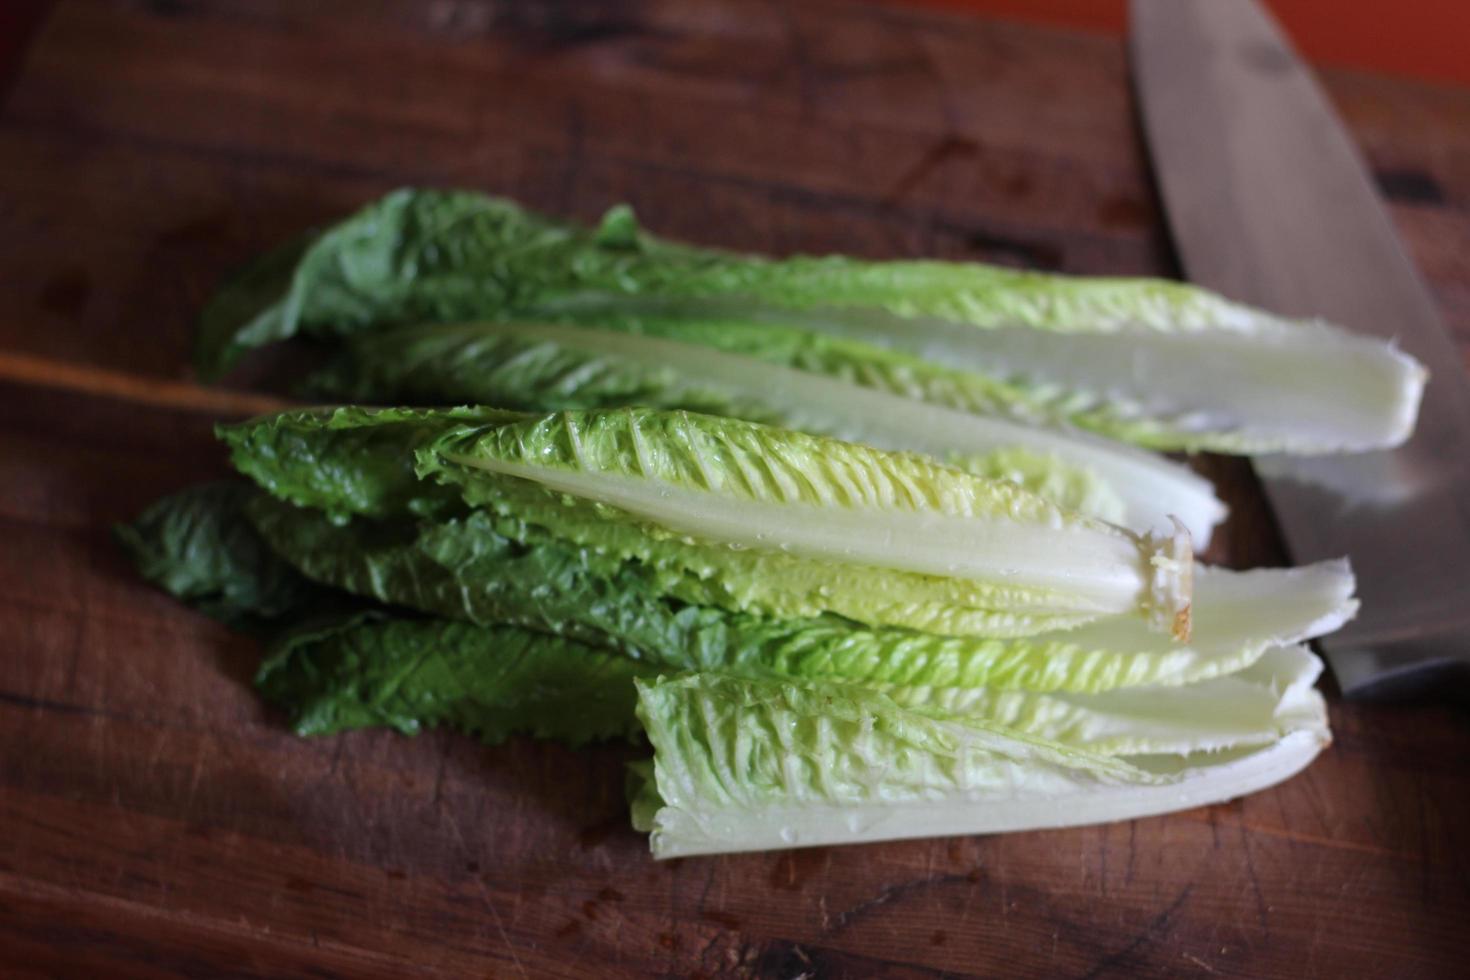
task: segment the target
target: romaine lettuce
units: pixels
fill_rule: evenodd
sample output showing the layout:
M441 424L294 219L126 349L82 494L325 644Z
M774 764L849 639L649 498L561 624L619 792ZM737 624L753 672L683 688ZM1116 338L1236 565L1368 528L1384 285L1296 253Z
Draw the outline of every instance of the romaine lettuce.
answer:
M1102 618L1072 630L1006 641L864 626L833 615L781 620L670 600L649 568L550 540L532 546L500 532L525 530L517 520L409 489L420 480L401 458L526 421L497 413L369 413L299 412L229 432L262 481L317 505L296 506L239 483L206 485L163 500L120 535L157 583L231 623L278 632L256 682L305 735L383 724L406 733L445 724L494 743L517 731L579 743L647 731L656 757L634 766L634 824L652 830L656 856L1071 824L1136 816L1227 798L1271 784L1306 764L1328 739L1323 699L1311 688L1321 662L1293 642L1337 627L1355 608L1346 563L1244 573L1201 568L1196 582L1193 639L1177 644L1131 614ZM517 444L534 455L547 446L528 436ZM425 618L402 605L460 619Z
M891 687L1092 693L1125 687L1185 685L1243 670L1274 646L1299 642L1336 629L1355 612L1352 575L1341 561L1293 569L1240 572L1201 567L1195 581L1193 637L1182 645L1131 615L1103 618L1079 628L1005 640L942 636L908 629L873 628L836 616L773 618L674 601L646 565L603 562L592 552L547 540L528 547L520 538L524 528L480 511L455 519L332 522L320 511L257 498L249 511L269 547L312 579L391 605L485 625L509 623L577 639L675 671L714 670L756 677L827 678Z
M652 764L634 767L630 789L635 825L650 832L655 857L1068 826L1139 817L1226 800L1277 783L1305 767L1328 742L1322 706L1315 703L1302 723L1266 746L1186 754L1113 756L1014 731L981 718L933 714L902 706L882 692L850 685L753 681L706 673L639 683L638 712L655 752Z
M476 426L459 413L350 410L289 412L221 430L239 468L285 499L335 513L380 514L396 506L416 512L451 506L445 488L456 488L464 503L520 525L516 538L527 547L555 541L592 552L603 567L628 562L653 570L663 591L679 600L784 618L834 613L875 626L901 626L950 635L1022 636L1130 612L1180 637L1187 636L1191 562L1187 533L1141 536L1071 513L1007 483L984 480L930 460L724 418L648 410L616 410L510 417ZM421 489L407 472L405 459L416 444Z
M874 262L835 256L773 260L676 244L642 232L628 209L615 207L594 230L556 222L497 199L470 193L402 189L310 240L286 247L219 295L203 315L198 356L202 375L217 376L245 350L301 333L324 338L419 322L559 319L606 326L621 317L677 324L718 320L720 333L761 337L764 324L816 339L827 355L788 365L825 372L965 410L994 411L1024 422L1071 425L1147 446L1232 452L1362 450L1397 445L1411 433L1426 374L1421 365L1389 345L1320 323L1286 320L1187 285L1156 280L1070 277L935 260ZM885 380L899 363L900 385Z
M978 415L896 393L870 383L857 383L759 359L760 345L750 352L726 352L710 336L690 342L615 327L611 320L595 328L565 324L482 323L401 328L356 335L332 367L316 376L315 393L366 402L483 403L534 411L642 405L737 417L890 449L922 452L982 476L1012 480L1064 507L1145 531L1167 527L1170 515L1181 520L1201 549L1226 511L1209 484L1186 467L1104 439L1017 423L994 415Z

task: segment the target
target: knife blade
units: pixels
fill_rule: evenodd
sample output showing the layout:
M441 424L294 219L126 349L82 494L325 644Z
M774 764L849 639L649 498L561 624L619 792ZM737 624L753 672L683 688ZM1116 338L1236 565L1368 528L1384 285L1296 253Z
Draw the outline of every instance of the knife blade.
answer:
M1266 456L1254 461L1292 557L1299 563L1348 554L1358 577L1362 611L1353 623L1320 643L1345 694L1353 696L1420 694L1445 680L1470 678L1470 389L1461 352L1446 332L1429 292L1405 251L1361 159L1317 83L1270 16L1253 0L1131 0L1129 55L1146 138L1176 250L1189 279L1230 297L1290 316L1318 318L1395 342L1430 368L1416 434L1394 451L1319 457Z

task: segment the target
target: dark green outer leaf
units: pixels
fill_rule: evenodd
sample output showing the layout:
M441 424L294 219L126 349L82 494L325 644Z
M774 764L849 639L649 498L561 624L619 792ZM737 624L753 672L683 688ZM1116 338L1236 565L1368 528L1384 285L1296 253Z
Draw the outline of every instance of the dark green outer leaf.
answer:
M223 481L193 486L155 502L135 522L116 526L115 535L137 564L141 576L192 607L235 628L255 632L267 631L329 601L331 591L309 580L272 551L243 513L248 502L263 493L245 482Z
M611 210L600 229L586 229L562 224L502 200L471 193L406 190L392 192L327 231L300 252L295 268L287 273L287 252L272 253L259 266L222 288L205 311L198 355L199 372L208 379L224 373L244 350L296 335L339 336L377 325L464 319L517 309L580 284L622 281L627 265L642 266L652 255L666 261L685 254L697 260L700 252L655 241L641 234L626 209Z
M296 331L282 299L289 294L299 264L316 239L316 235L306 235L296 241L272 251L240 271L225 283L200 315L195 355L196 370L205 380L212 380L248 350L288 338Z
M265 697L292 713L299 734L318 734L382 724L407 733L444 724L496 742L518 731L574 743L636 733L634 677L653 678L658 672L647 664L561 638L504 625L490 627L423 618L416 613L389 610L308 579L270 548L244 513L252 501L284 507L250 484L225 481L194 486L157 502L134 523L117 527L117 537L137 562L144 577L195 608L238 629L274 639L256 680Z
M373 410L343 407L288 411L217 429L217 435L229 445L234 466L278 497L323 510L339 521L354 513L380 517L397 514L433 515L463 510L457 491L418 478L414 469L414 450L459 427L521 416L488 408L463 408L428 411L408 409Z
M256 677L263 696L292 713L297 734L317 735L382 724L406 734L441 725L468 732L494 745L516 732L563 740L573 745L604 738L633 736L640 728L634 713L636 694L633 679L657 676L653 667L572 641L509 626L485 627L433 619L396 619L383 622L348 623L334 629L305 632L277 643Z
M339 526L312 510L262 497L252 503L251 516L265 539L309 577L384 602L486 626L511 623L570 638L680 670L727 666L739 648L757 647L775 637L799 637L805 627L822 625L828 621L769 621L752 615L668 601L655 583L632 565L609 565L589 550L562 547L550 542L529 546L500 532L507 523L482 510L443 522L354 520ZM827 630L845 622L833 618Z

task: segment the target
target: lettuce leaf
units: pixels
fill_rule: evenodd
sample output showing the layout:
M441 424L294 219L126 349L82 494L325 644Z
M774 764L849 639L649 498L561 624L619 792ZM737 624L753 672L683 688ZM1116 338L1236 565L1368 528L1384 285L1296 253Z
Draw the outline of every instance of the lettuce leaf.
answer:
M274 503L259 489L239 480L196 485L157 501L132 524L118 526L117 535L146 578L198 611L264 639L270 647L255 680L265 698L292 713L297 734L315 735L380 724L410 735L426 727L448 725L494 744L519 731L579 745L589 740L636 735L634 677L654 677L654 669L646 663L544 633L502 625L487 627L427 618L370 604L348 593L307 579L269 546L246 514L251 508Z
M202 318L198 357L201 375L216 376L248 348L294 335L338 337L384 326L486 320L569 319L596 324L618 316L776 326L845 342L844 351L886 351L927 365L913 394L967 410L979 402L1021 421L1067 424L1152 447L1234 452L1363 450L1397 445L1411 433L1425 379L1424 367L1392 346L1321 323L1286 320L1187 285L1156 280L1070 277L938 261L867 261L837 256L770 259L680 245L645 233L626 207L612 209L597 228L579 228L524 211L510 202L463 192L400 190L389 195L309 242L272 256L238 288L225 287ZM962 406L945 400L945 387L965 389ZM274 281L276 301L262 302Z
M540 416L503 415L490 424L471 426L462 411L440 412L346 410L289 412L222 429L238 467L280 497L343 517L348 514L425 513L452 506L450 496L428 476L457 489L464 503L520 524L515 536L527 546L559 541L593 552L603 567L630 562L654 569L662 589L678 600L786 618L834 613L875 626L901 626L954 635L1021 636L1126 611L1183 637L1188 629L1190 550L1186 533L1143 537L1066 511L1006 483L983 480L926 459L724 418L648 410L608 410ZM404 468L408 449L416 445L423 490Z
M971 414L839 377L832 378L759 358L763 347L735 353L719 350L718 334L688 342L628 329L622 321L603 321L599 329L563 324L488 323L417 326L356 335L334 364L316 377L314 392L350 400L425 403L476 402L537 411L643 405L738 417L888 449L923 452L982 476L1011 480L1067 508L1146 531L1168 527L1168 516L1178 517L1201 549L1226 511L1208 482L1181 465L1104 440L1016 423L999 417ZM725 332L736 336L742 328L732 324Z
M381 725L409 735L445 725L493 744L519 732L575 743L639 734L634 682L680 672L574 641L509 626L477 626L451 620L377 616L342 620L295 631L273 644L255 679L264 697L292 714L294 730L305 737ZM1320 661L1303 647L1276 648L1241 672L1191 685L1130 688L1092 694L1040 693L977 688L876 686L901 706L936 717L968 718L1103 755L1187 754L1268 745L1294 731L1314 728L1325 734L1325 707L1311 686L1322 670ZM748 661L722 673L761 679Z
M1080 749L974 718L936 715L903 707L882 693L851 685L778 683L697 674L639 683L638 712L654 750L653 763L635 768L630 786L635 826L649 831L655 857L1068 826L1139 817L1226 800L1279 782L1306 766L1327 743L1325 721L1295 729L1266 747L1181 755L1118 757Z
M989 688L879 687L901 706L944 717L980 718L1011 730L1107 755L1184 754L1269 745L1296 730L1316 729L1326 736L1325 704L1312 686L1322 672L1322 662L1303 646L1274 647L1249 666L1231 674L1184 685L1129 687L1089 694L1012 691Z
M485 627L434 619L393 618L383 621L349 622L333 628L300 631L276 643L257 673L256 684L266 698L291 713L297 735L320 735L369 726L387 726L409 736L429 727L448 726L494 745L519 732L578 745L594 740L634 736L641 728L635 716L635 678L651 679L656 673L649 665L566 639L508 626Z
M646 565L605 565L591 551L548 542L529 547L510 535L519 529L483 511L446 521L376 521L360 518L338 525L317 511L259 498L250 511L265 541L310 578L386 603L479 624L509 623L577 639L676 671L713 670L755 677L822 678L883 686L1091 693L1125 687L1184 685L1243 670L1274 646L1289 645L1337 628L1354 612L1353 579L1344 562L1329 562L1297 569L1238 572L1201 568L1196 584L1194 632L1188 644L1179 644L1131 616L1107 618L1077 629L1004 640L941 636L908 629L873 628L833 615L777 619L673 600Z
M340 599L301 574L267 545L245 514L245 507L262 492L249 484L238 480L199 484L156 501L132 523L118 525L113 532L146 580L197 610L238 630L264 634L315 609L340 603Z
M437 410L393 409L373 410L349 406L283 411L236 424L218 426L215 433L228 445L235 468L278 497L324 510L339 521L355 514L385 516L403 513L428 516L455 513L463 509L457 492L420 479L415 469L414 452L445 433L470 424L522 418L519 414L484 408L456 408Z
M922 458L726 418L640 408L561 413L449 434L419 453L420 472L458 485L468 503L531 522L567 542L663 569L678 598L781 617L832 612L872 625L904 626L952 635L1021 636L1110 614L1131 613L1187 637L1191 557L1187 533L1146 537L1060 509L1007 483L983 480Z

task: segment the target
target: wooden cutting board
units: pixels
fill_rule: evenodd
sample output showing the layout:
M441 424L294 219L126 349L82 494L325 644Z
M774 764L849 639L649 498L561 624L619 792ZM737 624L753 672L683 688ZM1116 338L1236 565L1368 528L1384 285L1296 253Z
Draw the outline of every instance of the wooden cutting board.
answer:
M210 425L259 403L191 385L187 368L192 316L221 274L270 244L400 184L470 185L584 220L625 199L659 232L734 248L981 259L1076 272L1169 274L1173 269L1138 144L1119 42L873 6L658 2L609 4L382 0L77 2L59 2L36 34L0 116L0 832L0 975L899 977L1449 975L1460 967L1470 909L1470 723L1446 707L1332 707L1336 744L1300 778L1239 802L1105 827L654 863L624 814L621 763L637 752L613 745L578 752L523 740L493 750L442 732L413 739L377 732L299 741L251 693L254 648L137 582L107 531L160 494L225 470ZM1339 74L1327 82L1375 166L1403 230L1457 330L1470 331L1470 93ZM1242 465L1202 461L1237 509L1215 558L1240 564L1280 560L1273 530Z

